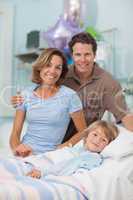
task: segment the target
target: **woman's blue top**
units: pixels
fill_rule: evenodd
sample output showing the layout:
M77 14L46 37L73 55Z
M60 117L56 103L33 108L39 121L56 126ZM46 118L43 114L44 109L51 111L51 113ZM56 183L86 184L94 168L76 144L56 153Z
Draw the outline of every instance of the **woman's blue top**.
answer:
M70 117L71 113L78 111L82 109L82 104L78 96L75 91L65 86L61 86L57 93L53 96L47 99L43 99L35 95L33 87L28 88L21 93L24 97L24 103L18 106L16 110L22 110L26 112L27 123L28 123L27 129L22 139L22 143L29 145L33 150L33 154L43 153L47 151L54 150L62 141L66 132L71 116Z

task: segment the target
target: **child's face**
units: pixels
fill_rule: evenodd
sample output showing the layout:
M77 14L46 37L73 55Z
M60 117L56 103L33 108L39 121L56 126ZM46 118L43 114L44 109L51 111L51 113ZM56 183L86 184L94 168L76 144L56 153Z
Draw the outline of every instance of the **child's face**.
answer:
M103 129L99 127L97 127L97 128L91 131L88 135L86 139L85 145L86 149L91 151L94 152L101 152L104 148L109 142L107 138L103 132Z

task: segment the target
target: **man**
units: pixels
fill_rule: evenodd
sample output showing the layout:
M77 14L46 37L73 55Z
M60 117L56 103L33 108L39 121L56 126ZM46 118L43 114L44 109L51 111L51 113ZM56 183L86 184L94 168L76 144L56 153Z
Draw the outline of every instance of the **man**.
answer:
M71 41L69 42L69 46L72 56L74 62L73 66L71 66L66 78L64 84L72 88L77 91L82 101L85 115L86 119L88 125L94 121L102 118L105 111L109 111L113 114L115 118L117 123L122 122L125 127L133 132L133 115L128 115L127 108L124 97L122 94L122 89L119 83L107 72L103 69L99 67L97 63L94 62L97 48L97 45L95 40L90 34L82 32L72 37ZM73 126L72 121L69 126L68 131L64 139L64 141L71 137L71 132L75 132Z
M124 97L122 94L122 89L118 81L113 78L110 74L103 69L99 67L99 65L95 62L95 58L97 49L97 44L94 38L88 33L82 32L74 35L69 43L69 47L71 52L74 63L70 68L68 73L64 82L65 85L77 91L82 101L85 115L87 123L87 125L91 124L92 122L102 118L105 111L109 111L113 114L115 118L117 123L122 122L125 127L133 132L133 115L128 113L127 108ZM75 132L75 131L71 122L63 142L69 139ZM16 98L12 96L12 103L15 104L16 102Z

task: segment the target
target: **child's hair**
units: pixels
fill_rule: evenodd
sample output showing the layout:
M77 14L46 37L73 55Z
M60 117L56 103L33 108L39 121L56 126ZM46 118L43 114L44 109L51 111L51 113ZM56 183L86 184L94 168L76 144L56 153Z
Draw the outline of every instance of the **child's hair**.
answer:
M88 128L84 130L85 134L85 139L84 137L85 141L89 133L99 127L102 128L103 132L108 140L109 142L109 143L117 137L119 132L117 127L112 123L102 120L98 120L98 121L93 122Z

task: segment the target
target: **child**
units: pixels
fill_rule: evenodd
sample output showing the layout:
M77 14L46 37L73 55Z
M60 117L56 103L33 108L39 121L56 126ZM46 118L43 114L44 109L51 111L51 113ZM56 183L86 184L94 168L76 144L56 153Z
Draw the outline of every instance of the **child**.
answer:
M102 120L98 120L100 121L97 121L92 124L84 131L85 135L84 139L79 142L79 143L72 147L65 147L61 149L43 154L35 160L32 158L36 157L31 156L31 158L26 158L25 162L32 164L31 171L27 173L27 176L30 176L34 178L39 178L50 174L57 175L71 175L77 171L77 170L86 169L90 170L91 169L98 166L102 163L102 158L100 154L99 154L104 148L107 145L118 136L118 130L116 126L112 124ZM43 164L43 160L44 158L45 162ZM46 159L48 162L48 164L46 164Z

